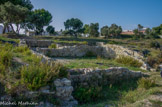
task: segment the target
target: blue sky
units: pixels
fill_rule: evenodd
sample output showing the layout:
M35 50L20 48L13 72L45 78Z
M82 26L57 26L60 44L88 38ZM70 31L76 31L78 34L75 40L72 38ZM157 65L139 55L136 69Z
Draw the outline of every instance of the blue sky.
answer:
M98 22L100 26L100 28L105 25L106 25L110 26L113 22L119 25L124 29L133 29L139 24L140 24L146 27L153 27L162 24L162 0L31 0L32 4L34 5L34 9L38 9L43 8L49 11L53 16L53 22L50 24L54 26L56 30L64 29L64 25L63 22L64 22L68 19L73 17L75 18L79 18L84 24L88 24Z

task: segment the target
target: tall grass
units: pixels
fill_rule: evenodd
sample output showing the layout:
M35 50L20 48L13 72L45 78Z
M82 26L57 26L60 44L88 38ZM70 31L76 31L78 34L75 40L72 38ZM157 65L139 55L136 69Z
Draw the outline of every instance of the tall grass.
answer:
M148 78L142 78L137 82L139 87L141 88L148 89L155 86L155 80Z
M120 56L117 58L116 59L117 62L128 66L137 67L141 67L142 65L142 63L137 60L132 58L133 57L125 56Z

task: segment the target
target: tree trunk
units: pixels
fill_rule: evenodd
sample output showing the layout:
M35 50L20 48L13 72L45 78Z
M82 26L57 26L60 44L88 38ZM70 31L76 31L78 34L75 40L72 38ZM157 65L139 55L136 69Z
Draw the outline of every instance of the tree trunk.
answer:
M12 28L12 32L15 33L16 33L14 29L12 24L10 24L11 28Z
M20 27L19 29L19 24L16 24L17 30L16 31L19 35Z
M3 34L6 33L6 24L4 24L3 33Z
M9 26L7 24L7 31L10 32Z

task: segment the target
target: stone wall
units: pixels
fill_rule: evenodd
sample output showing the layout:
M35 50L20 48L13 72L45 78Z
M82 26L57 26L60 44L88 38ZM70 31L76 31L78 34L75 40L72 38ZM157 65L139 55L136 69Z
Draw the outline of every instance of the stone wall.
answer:
M147 70L151 70L150 66L146 63L145 63L143 55L138 52L131 50L122 46L117 45L113 45L109 44L104 45L102 42L96 43L96 46L84 45L66 46L57 45L57 49L41 48L44 47L49 47L47 46L51 45L52 41L38 40L37 41L33 40L22 40L21 39L20 44L26 44L30 47L37 47L36 50L39 53L41 53L50 57L81 57L85 56L87 52L90 52L97 56L100 56L106 58L115 58L122 55L131 57L143 63L141 69Z
M51 45L52 43L52 41L48 40L35 40L27 39L25 40L24 40L28 46L29 47L33 47L31 48L36 47L47 47Z
M49 56L52 57L82 57L84 56L89 52L93 53L94 55L103 57L108 58L115 58L115 53L111 48L98 46L97 46L82 45L78 46L69 46L61 47L56 49L42 48L37 48L37 50L35 51L37 51L44 54Z
M74 87L75 88L79 86L87 87L103 85L112 84L117 82L121 82L123 80L130 80L140 78L144 76L146 76L146 75L142 73L139 71L140 72L131 71L126 68L117 67L113 67L108 69L103 70L97 69L99 70L87 69L89 68L81 69L73 69L69 70L70 74L70 79L72 82L72 84Z

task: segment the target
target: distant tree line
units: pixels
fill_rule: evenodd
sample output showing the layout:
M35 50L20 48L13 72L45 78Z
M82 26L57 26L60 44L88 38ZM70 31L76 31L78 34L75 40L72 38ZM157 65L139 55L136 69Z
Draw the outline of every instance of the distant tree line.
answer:
M120 35L122 31L122 30L121 26L115 25L117 24L112 24L110 27L106 26L102 27L101 29L101 33L99 31L99 23L95 23L85 24L83 27L83 23L80 19L76 18L73 18L69 19L64 22L65 30L63 33L63 35L71 35L75 37L77 37L82 34L86 35L90 37L99 37L100 35L101 34L101 36L105 36L105 38L114 37L116 37Z
M34 6L32 5L30 0L0 0L0 24L1 22L4 26L3 33L11 28L13 33L18 33L19 35L20 29L25 29L25 31L27 31L34 30L38 36L39 35L43 33L41 32L44 32L44 28L46 27L46 31L51 35L56 34L55 29L54 27L49 24L52 22L52 16L50 12L44 9L37 9L33 10ZM99 33L99 23L94 23L86 24L84 25L82 21L80 19L76 18L70 18L72 19L68 19L64 22L65 30L63 31L61 31L63 35L68 35L76 37L76 38L81 35L85 35L89 37L96 37L103 36L107 39L108 38L116 38L121 35L122 31L122 27L115 24L110 25L112 26L107 26L107 25L102 27ZM144 31L146 32L142 32L143 26L139 24L137 28L133 30L135 39L136 38L156 38L160 37L157 35L162 35L162 23L160 26L152 28L153 29L148 28ZM14 24L16 27L16 31L13 26Z
M151 28L153 29L149 28L148 28L143 31L143 28L145 28L141 25L139 23L137 28L133 30L134 36L136 38L143 38L141 39L146 38L146 39L153 38L159 38L159 35L162 35L162 25L161 25L157 27Z

